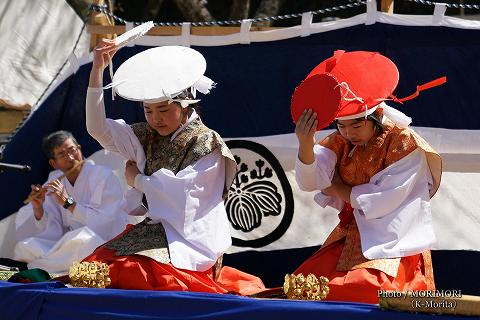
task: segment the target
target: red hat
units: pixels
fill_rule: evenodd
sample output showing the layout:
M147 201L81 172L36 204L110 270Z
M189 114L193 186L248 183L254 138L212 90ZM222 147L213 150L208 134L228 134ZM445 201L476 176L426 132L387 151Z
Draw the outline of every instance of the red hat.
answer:
M416 93L404 99L398 99L392 95L399 81L399 75L397 67L391 60L376 52L359 51L349 52L337 50L334 55L316 66L295 90L291 100L291 114L295 124L305 108L311 108L316 112L318 122L317 131L327 126L335 119L345 120L358 118L373 113L379 104L385 100L393 100L399 102L405 101L417 96L418 92L446 82L446 76L418 87Z

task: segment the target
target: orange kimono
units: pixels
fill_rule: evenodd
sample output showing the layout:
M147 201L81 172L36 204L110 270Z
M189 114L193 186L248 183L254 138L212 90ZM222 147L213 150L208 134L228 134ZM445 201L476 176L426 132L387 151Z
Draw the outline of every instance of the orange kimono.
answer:
M370 303L378 303L378 290L387 290L403 291L416 290L431 290L435 288L431 258L429 250L413 255L390 258L367 259L362 251L361 235L350 203L345 203L339 215L340 222L327 238L320 250L305 261L295 270L294 274L302 273L306 275L312 273L317 276L326 276L330 281L330 292L326 300L334 300ZM383 125L384 131L371 139L366 147L360 146L351 151L355 147L336 132L324 139L320 145L334 152L337 160L336 165L338 172L344 183L352 187L368 183L374 175L407 156L419 147L425 152L433 182L433 186L430 191L430 197L434 194L438 188L441 174L441 160L437 153L421 138L411 130L398 128L391 121L387 120Z

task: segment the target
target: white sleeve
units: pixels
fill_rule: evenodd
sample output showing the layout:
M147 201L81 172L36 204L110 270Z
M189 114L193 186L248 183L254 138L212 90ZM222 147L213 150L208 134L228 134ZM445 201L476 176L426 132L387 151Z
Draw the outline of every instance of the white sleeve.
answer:
M224 187L225 175L225 158L221 155L219 150L216 150L176 174L166 169L161 169L150 176L140 176L148 203L149 210L148 215L153 221L151 222L161 221L165 228L169 245L171 260L173 265L179 268L191 270L203 271L211 267L219 256L231 245L231 238L229 224L222 196Z
M436 241L431 214L429 190L431 181L431 177L424 151L419 148L410 154L378 173L370 179L370 183L357 186L352 188L351 201L360 235L363 255L369 259L389 258L409 256L420 253L430 248Z
M304 191L309 191L322 190L330 186L335 171L336 159L335 153L331 150L320 145L316 144L313 149L315 158L314 163L307 165L301 162L297 157L295 167L295 177L300 189Z
M422 156L422 150L418 149L407 156L381 171L371 178L369 183L358 185L352 188L350 198L352 207L359 210L360 214L364 215L366 220L380 218L396 210L410 197L413 202L416 197L413 193L419 185L428 186L429 176L428 167L425 167L425 160Z
M95 181L95 188L91 194L89 201L85 203L77 202L73 212L73 218L84 225L88 227L100 236L105 240L109 240L118 232L122 230L126 223L126 217L121 208L123 195L123 191L117 177L111 172L105 174L106 176Z
M178 230L182 230L188 222L187 216L191 214L198 216L208 212L209 208L217 205L219 201L222 201L222 195L225 175L224 160L219 151L215 151L202 158L192 165L182 170L175 175L172 171L162 168L150 176L138 175L140 182L143 187L149 206L150 217L154 220L161 219L167 221ZM154 210L157 205L163 206L163 210Z
M33 236L46 229L46 223L47 219L45 213L42 219L38 220L34 217L34 213L33 208L31 204L27 204L19 210L15 219L16 233L16 239L19 241Z
M50 240L57 240L61 238L64 232L60 208L51 198L47 196L43 205L44 213L42 219L38 220L34 217L33 206L29 204L22 207L17 214L15 221L16 231L16 239L19 241L31 237L37 237Z
M86 126L88 133L100 143L104 148L109 150L114 151L114 144L106 122L106 117L104 101L103 94L103 88L96 88L90 87L87 89L86 102Z
M137 174L137 175L134 180L134 184L135 188L143 193L144 193L144 183L145 179L149 176L146 176L142 174Z
M90 87L87 89L86 106L86 125L88 133L94 138L106 149L121 154L124 158L136 161L139 170L143 170L145 158L143 148L129 125L122 120L114 120L106 118L103 94L103 88L94 88Z

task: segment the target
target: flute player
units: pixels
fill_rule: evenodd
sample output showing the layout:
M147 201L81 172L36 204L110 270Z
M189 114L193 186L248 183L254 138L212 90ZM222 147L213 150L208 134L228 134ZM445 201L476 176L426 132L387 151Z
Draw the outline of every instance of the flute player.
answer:
M57 131L44 138L42 148L50 164L55 170L50 173L47 182L43 185L32 185L32 192L28 198L29 203L20 209L16 218L16 237L18 242L14 251L16 260L28 263L28 268L40 268L52 273L61 273L66 272L72 263L81 260L89 254L98 246L109 240L126 226L126 216L121 209L122 189L119 180L110 169L96 164L91 160L84 160L81 148L72 134L66 131Z

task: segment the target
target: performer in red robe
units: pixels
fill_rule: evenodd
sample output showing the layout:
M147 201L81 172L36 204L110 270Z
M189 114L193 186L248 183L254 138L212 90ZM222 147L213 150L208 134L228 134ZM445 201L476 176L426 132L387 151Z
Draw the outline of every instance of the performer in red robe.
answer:
M320 191L314 198L321 207L331 206L339 209L339 223L328 237L320 249L297 268L293 274L324 276L329 279L330 292L326 300L334 300L378 303L379 290L409 291L414 290L430 290L435 288L430 250L436 239L433 229L429 200L438 189L441 176L441 158L424 140L409 127L411 119L404 114L386 104L385 100L405 101L415 97L419 91L444 83L446 79L441 78L419 88L415 94L404 99L397 99L392 94L398 82L398 70L392 61L378 53L361 51L353 52L336 51L332 57L318 65L296 89L292 99L292 115L296 123L296 134L300 145L296 167L296 177L299 187L306 191ZM314 132L328 126L331 122L335 123L336 131L316 145Z

